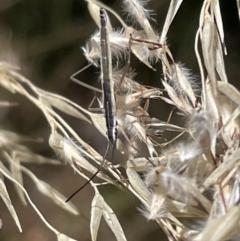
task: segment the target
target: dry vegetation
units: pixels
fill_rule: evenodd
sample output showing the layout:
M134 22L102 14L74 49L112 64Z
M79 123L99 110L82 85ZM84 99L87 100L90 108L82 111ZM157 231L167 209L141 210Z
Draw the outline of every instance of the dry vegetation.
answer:
M197 84L187 69L175 61L167 42L168 30L182 2L181 0L172 0L160 35L150 24L151 11L147 10L146 1L134 0L123 0L123 7L132 21L132 26L128 25L118 14L97 0L87 0L89 11L96 24L100 27L99 10L101 6L119 20L119 29L113 29L109 17L108 22L109 39L113 62L112 79L114 83L116 103L116 116L118 124L118 139L115 148L124 155L125 161L115 166L109 161L105 161L101 171L97 175L103 182L92 180L90 183L95 193L91 205L91 213L90 228L92 240L97 240L100 221L104 219L118 241L128 240L115 213L107 203L99 190L100 185L112 184L121 189L126 189L138 198L142 204L141 211L148 220L154 220L165 233L169 240L207 241L239 240L240 198L240 145L240 93L229 81L225 70L224 56L227 52L224 39L224 33L220 8L218 0L203 1L195 43L195 53L199 66L201 84ZM94 174L104 158L78 135L57 110L85 121L95 126L101 134L107 138L101 90L95 89L100 108L96 111L84 109L79 105L59 95L40 89L31 81L22 76L16 66L1 62L0 67L0 86L13 94L17 93L24 96L42 111L51 129L49 136L49 146L73 168L75 172L87 180L90 178L86 173ZM34 175L27 167L27 163L49 164L56 165L55 161L34 153L21 142L37 140L0 129L0 138L2 158L0 165L1 183L0 194L21 233L21 222L20 222L3 181L7 179L13 182L20 200L25 204L29 203L49 229L54 233L59 241L75 240L56 230L44 217L32 201L23 184L23 173L31 178L42 195L46 195L57 205L75 215L79 214L77 208L70 202L64 202L68 199L48 184ZM158 61L162 66L162 71L159 75L164 89L141 85L135 78L128 64L129 52L154 71L154 66ZM175 107L173 111L186 118L188 126L178 126L171 123L171 117L167 123L148 114L149 105L152 100L163 102ZM99 31L92 36L83 49L84 55L90 63L100 68L100 35ZM166 132L177 133L173 139L166 140L161 136ZM16 104L1 100L0 104L3 109ZM145 148L149 152L146 157L141 150ZM240 12L239 1L237 0L238 9ZM123 168L127 171L124 175ZM188 136L181 139L183 135Z

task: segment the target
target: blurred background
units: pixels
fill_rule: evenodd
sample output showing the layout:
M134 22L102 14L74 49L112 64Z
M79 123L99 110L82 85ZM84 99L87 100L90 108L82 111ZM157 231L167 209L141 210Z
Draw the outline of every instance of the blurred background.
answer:
M6 61L21 68L21 74L32 81L35 85L45 90L62 95L87 108L94 95L92 91L77 85L68 78L74 73L87 65L81 49L92 34L96 31L97 27L89 15L86 2L81 0L0 0L0 61ZM48 141L50 130L41 112L25 98L18 95L13 95L0 88L0 99L20 103L17 107L1 109L0 116L0 128L33 137L40 137L44 139L44 143L36 144L30 143L28 146L38 153L48 157L56 158L54 152L49 148ZM30 178L24 177L24 183L32 199L49 222L57 229L63 233L75 239L83 241L90 240L89 221L91 202L94 193L89 185L72 200L83 216L73 216L56 207L50 200L37 192ZM198 24L200 10L203 1L197 0L184 0L169 31L168 38L168 43L176 62L181 62L192 71L193 75L200 76L194 52L194 39ZM148 241L155 240L166 240L156 223L145 219L136 208L141 206L139 201L128 193L123 193L110 186L101 189L106 200L118 217L128 240ZM19 233L15 224L4 204L0 200L0 217L3 221L3 226L0 232L0 241L14 241L18 240L27 241L49 241L56 240L55 236L41 221L32 208L23 206L16 194L11 183L6 181L7 187L23 228L23 234ZM221 7L226 43L228 54L225 58L226 69L229 81L239 88L240 46L240 29L238 12L235 0L221 0ZM65 195L68 196L86 181L75 175L69 166L33 165L28 165L29 169L35 173L39 178L44 180ZM104 153L107 142L92 126L72 117L62 115L85 141L90 144L100 153ZM161 69L159 63L158 71L153 72L133 57L131 61L131 66L137 73L136 79L144 84L154 86L161 86ZM152 16L156 21L151 23L157 31L161 32L170 2L169 0L153 0L148 3L148 8L154 11ZM76 76L80 80L93 86L99 86L98 80L99 72L96 68L91 67ZM157 102L150 106L150 114L162 120L166 121L171 109L167 104ZM113 234L103 221L100 228L98 240L115 240ZM124 18L128 17L121 12L121 1L105 0L103 2L121 14ZM110 15L113 26L118 28L119 24L114 17ZM175 121L180 121L175 116Z

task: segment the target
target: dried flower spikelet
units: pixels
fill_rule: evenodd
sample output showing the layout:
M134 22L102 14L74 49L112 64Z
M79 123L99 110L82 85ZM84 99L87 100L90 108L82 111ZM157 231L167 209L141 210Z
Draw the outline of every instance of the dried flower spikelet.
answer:
M55 132L51 134L49 138L49 144L54 151L59 155L60 159L64 160L65 162L70 164L70 166L74 167L74 161L81 159L82 155L82 154L79 149L74 142L70 139L64 137L58 133L56 132Z
M87 0L88 4L88 10L92 18L97 25L99 28L100 26L100 22L99 17L100 7L92 1L91 0Z
M63 136L62 136L55 131L52 133L51 134L49 138L49 144L51 148L57 152L59 151L57 150L62 150L63 148L62 146Z
M152 28L148 20L149 17L150 19L150 12L152 11L147 10L145 7L148 1L144 0L124 0L123 3L124 9L128 16L132 18L132 20L136 20L145 31L147 35L148 38L155 42L158 41L158 38Z
M140 209L139 210L142 214L147 220L156 220L156 219L165 217L167 212L166 207L165 199L166 197L162 194L158 192L154 193L153 193L150 200L150 204L149 205L145 205Z
M229 199L227 200L227 204L229 208L238 204L240 199L240 188L238 179L237 181L235 180L233 184L228 188L230 189L229 194Z
M188 178L182 177L176 174L166 171L161 174L161 187L167 195L186 204L187 205L198 206L197 195L201 193L199 193L192 180Z
M191 206L198 206L199 204L204 208L205 212L209 212L211 205L209 201L202 195L194 183L194 180L188 178L182 177L181 176L174 173L172 173L168 170L166 169L164 170L161 166L154 169L147 174L146 177L145 181L148 186L154 185L162 193L169 196L175 200L181 201L181 202Z
M128 136L131 141L139 141L145 143L145 144L147 147L151 158L152 157L154 156L154 154L157 155L155 150L153 144L149 138L148 138L145 126L140 122L139 118L136 117L131 115L126 115L125 122L125 129Z
M118 60L121 60L122 58L126 58L129 46L129 40L130 36L125 37L125 34L123 28L119 30L109 32L108 36L111 50L112 54L112 56ZM94 56L99 56L100 59L100 31L96 31L91 37L89 42L88 43L88 50L86 46L85 48L85 52L89 53L84 55L89 57Z
M127 95L132 93L145 90L147 88L133 80L136 74L133 70L129 71L128 70L126 74L126 68L128 67L127 65L121 69L119 69L119 66L114 67L112 71L112 74L113 80L117 90L117 93L122 93Z
M150 15L152 10L149 10L145 8L148 2L148 0L124 0L123 3L124 11L129 14L130 17L137 15L143 15L147 17L148 18L150 18Z
M195 183L202 183L205 179L211 172L212 170L212 165L201 155L205 152L204 151L201 146L198 142L198 139L194 140L194 139L186 143L181 143L177 146L178 154L180 160L182 164L182 165L186 165L185 170L183 174L186 177L195 179Z
M148 61L152 63L158 62L161 57L162 51L164 46L159 43L159 36L152 28L148 20L149 15L149 11L144 8L144 2L145 1L131 0L125 0L123 3L126 9L128 14L133 20L136 19L138 23L145 30L137 30L131 27L125 28L125 36L129 41L130 33L132 36L131 45L131 49L137 58L145 64L151 69L155 70Z
M137 153L138 146L137 141L139 138L139 132L140 130L135 126L139 124L139 119L136 113L137 108L138 110L140 99L131 98L131 95L118 95L120 94L116 95L116 102L118 109L117 114L117 118L119 133L119 137L126 147L124 147L125 151L122 150L122 146L120 144L119 146L122 151L130 158L134 157ZM142 129L142 127L140 124L140 128Z
M173 101L178 108L179 109L186 115L188 115L194 110L192 109L196 107L197 100L196 95L196 82L194 78L190 75L188 70L187 69L182 67L182 64L172 64L168 70L168 71L166 75L168 78L167 83L163 82L164 85L167 91L169 96Z
M137 155L138 151L138 146L137 142L138 134L138 130L135 128L134 123L138 121L137 118L126 114L126 112L121 112L123 113L118 113L117 118L118 122L118 126L122 129L120 129L119 137L121 140L125 145L124 149L126 149L126 153L129 158L131 157L131 158Z
M135 98L134 94L130 94L126 95L116 95L116 102L118 110L118 113L123 113L125 115L126 113L133 114L135 116L134 112L139 105L142 100L139 98Z
M160 182L161 184L162 175L161 177L162 172L166 170L167 169L163 166L159 166L155 168L154 168L146 174L145 178L145 182L147 186L152 186L159 185Z
M203 149L208 148L211 146L211 139L209 129L210 131L211 125L210 121L210 116L206 116L206 114L201 110L199 111L194 111L190 117L190 120L188 124L189 128L191 131L193 138L198 140L199 143Z
M167 82L163 80L162 79L162 83L167 93L171 100L168 100L168 98L164 98L164 99L166 102L171 104L177 107L178 110L181 111L180 114L187 116L193 111L193 107L190 103L186 97L186 96L183 92L183 95L179 95L173 87Z
M131 45L131 49L134 54L135 54L138 59L146 64L145 61L149 61L149 63L154 64L158 62L160 58L161 49L160 47L154 50L149 49L151 48L150 45L143 42L142 43L132 41ZM141 40L143 40L142 38ZM134 42L134 44L132 43Z
M183 95L185 99L189 100L193 108L195 105L196 99L196 95L199 94L200 90L199 85L197 82L196 76L192 75L190 70L185 67L182 63L176 63L171 65L171 69L169 74L170 76L169 82L173 87L178 95Z
M91 0L86 0L88 3L88 9L90 14L92 18L99 28L100 28L100 20L99 16L100 8L101 4L96 4L98 3ZM111 31L112 29L111 23L107 13L105 13L105 15L107 19L106 23L107 25L108 30Z
M211 114L207 112L207 113L202 110L198 111L194 111L191 116L189 123L189 127L191 135L192 135L196 142L202 150L202 151L205 156L206 160L213 165L215 164L216 146L217 133L218 129L216 125L212 119Z
M8 90L8 91L12 93L16 93L17 92L16 87L16 85L13 80L14 80L12 76L10 75L8 69L6 68L9 68L6 63L1 63L0 61L0 85L4 88Z
M227 195L223 196L222 191L222 189L220 194L219 192L220 190L216 187L217 192L214 192L214 201L212 207L211 214L211 218L217 218L225 214L226 212L226 202L225 198L228 198ZM225 190L226 192L226 189Z
M199 145L198 141L194 140L187 144L182 143L177 146L177 147L179 158L181 161L182 162L193 161L197 159L203 152L200 145Z
M226 96L224 94L218 93L218 101L220 109L221 116L223 125L227 123L227 122L231 116L231 115L236 107L236 106L232 100L231 100Z
M161 95L161 91L160 91L157 89L146 89L143 91L138 91L138 92L121 95L118 95L116 96L119 108L117 108L126 112L126 113L130 113L134 115L135 116L139 116L143 117L142 120L145 117L148 117L149 115L146 110L141 107L145 105L147 99L155 98Z
M240 182L240 171L239 168L234 176L234 179L230 185L231 190L230 192L230 196L228 202L228 207L231 207L238 204L240 200L240 184L239 186Z
M109 33L109 38L111 49L112 47L113 56L117 57L117 56L121 57L122 56L126 57L127 55L128 50L129 46L130 36L126 36L126 34L124 31L124 29L118 29L120 30L116 30Z
M221 115L222 125L222 137L226 145L229 147L232 145L232 141L239 140L240 140L240 117L232 118L235 115L233 114L236 109L236 104L226 96L223 94L218 93L218 97L219 107Z
M72 160L68 158L67 154L65 149L66 149L66 144L63 143L65 143L67 139L63 137L63 136L56 132L54 132L50 135L49 140L49 144L50 146L60 158L61 159L65 161L67 163L69 162L71 166L73 165Z
M85 47L82 47L83 53L87 60L94 65L94 66L99 67L99 62L98 64L100 57L100 51L99 47L96 43L90 42L88 42Z
M128 139L127 141L125 137L122 138L120 137L123 141L121 143L122 145L121 146L119 145L121 149L122 154L124 154L127 158L129 160L135 159L133 158L138 155L139 152L138 149L139 144L136 139L134 140L130 140Z
M217 241L230 240L234 240L234 236L235 238L239 228L240 215L240 211L238 206L235 206L230 209L224 214L217 218L212 219L208 220L208 221L205 227L201 233L200 233L196 239L198 241L204 241L208 240Z
M164 52L164 46L162 47L158 46L153 44L154 45L148 45L147 48L144 48L147 60L152 64L157 64L160 59L161 61L161 57L163 50ZM157 49L152 49L150 48L155 48ZM151 47L152 46L154 47Z
M239 204L240 196L240 190L238 177L239 173L239 169L236 174L233 176L232 177L231 181L226 185L222 186L221 191L221 193L219 193L219 190L214 196L214 202L215 208L213 209L214 211L211 216L215 218L225 214L227 212L226 211Z
M174 146L169 146L165 148L162 151L162 153L159 159L162 160L160 159L165 159L168 161L165 161L166 165L169 166L172 164L170 163L176 163L176 162L180 163L179 161L178 152L177 148ZM170 169L172 169L171 167Z

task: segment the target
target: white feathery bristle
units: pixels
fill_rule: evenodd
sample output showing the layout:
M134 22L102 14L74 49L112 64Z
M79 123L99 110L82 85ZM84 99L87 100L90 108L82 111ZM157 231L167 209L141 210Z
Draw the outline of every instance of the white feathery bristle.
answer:
M182 143L177 146L177 147L179 158L182 161L180 162L190 161L195 159L200 155L203 153L203 152L200 145L199 144L196 140L193 140L191 143L185 144Z
M161 174L165 169L166 171L166 168L162 166L157 166L159 167L154 168L147 173L145 177L145 182L147 186L158 185L161 181Z
M208 132L209 126L209 124L205 116L205 113L202 111L194 111L191 116L188 125L191 130L192 128L194 138L198 138L200 134L201 135L205 135L206 132Z
M98 62L100 58L100 50L98 46L92 42L93 43L89 42L88 42L85 47L82 47L83 53L87 60L95 66L97 67L99 66Z

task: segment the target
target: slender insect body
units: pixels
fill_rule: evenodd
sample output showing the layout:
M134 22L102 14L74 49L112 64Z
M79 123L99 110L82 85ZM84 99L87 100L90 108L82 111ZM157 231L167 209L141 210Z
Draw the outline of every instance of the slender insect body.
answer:
M117 138L117 121L113 112L111 99L111 95L108 93L107 93L109 90L109 85L107 84L103 84L104 96L104 104L105 116L107 131L107 135L110 142L114 144Z
M105 10L102 8L100 8L100 16L101 50L101 80L103 96L103 104L105 115L105 119L106 123L108 140L115 146L117 138L117 132L116 105L115 100L114 87L112 77L112 59L110 47L108 39L107 20ZM108 144L105 153L103 157L102 162L96 173L81 187L70 196L66 201L67 202L76 194L84 188L101 170L104 164L109 148L109 142Z
M112 79L112 59L110 46L108 38L108 34L105 9L101 8L100 11L100 23L101 27L100 31L101 47L101 78L103 93L103 103L105 114L106 123L107 131L107 135L110 142L114 144L117 138L117 128L116 111L116 107L114 91L114 87Z

